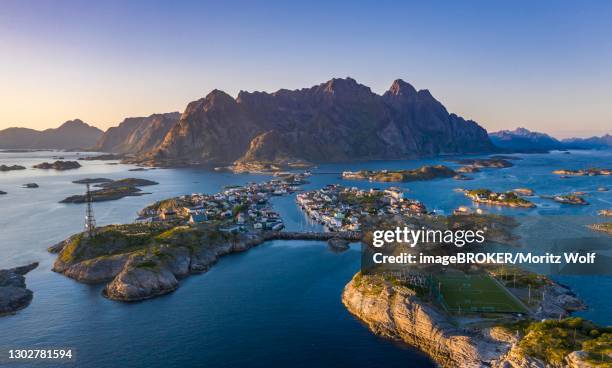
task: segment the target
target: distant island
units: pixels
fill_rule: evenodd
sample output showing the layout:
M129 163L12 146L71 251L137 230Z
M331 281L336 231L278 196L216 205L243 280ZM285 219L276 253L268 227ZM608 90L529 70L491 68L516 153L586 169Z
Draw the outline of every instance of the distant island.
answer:
M81 179L73 181L72 182L72 183L77 184L92 184L109 183L114 181L114 180L106 178L84 178L86 179Z
M468 158L466 159L455 159L449 160L460 164L467 165L464 172L469 172L470 168L477 168L475 169L484 168L507 168L515 165L506 158L494 157L493 156L489 158L477 159Z
M4 165L0 165L0 172L12 171L19 170L23 170L27 169L23 166L19 165L12 165L10 166L6 165L2 164Z
M553 174L568 176L596 176L603 175L605 176L612 175L612 169L589 168L585 169L573 170L565 169L553 170Z
M103 154L99 155L93 156L80 157L78 160L86 161L105 160L119 160L123 158L124 156L120 154Z
M529 208L535 207L535 204L518 196L515 192L511 191L503 193L494 192L488 189L477 189L473 190L467 190L463 193L473 201L479 203L512 207Z
M443 165L436 165L434 166L423 166L417 169L405 170L381 170L379 171L363 170L355 172L345 171L341 174L343 179L352 180L366 180L380 182L400 182L417 181L430 180L438 178L446 178L453 177L457 175L455 171Z
M560 195L552 196L552 199L558 203L576 205L588 205L588 203L585 199L578 195L574 194L566 194L564 195ZM550 197L544 196L542 197L544 198L548 198Z
M103 133L100 129L89 125L78 119L67 121L57 128L40 131L26 128L11 128L0 130L0 149L22 150L51 149L70 149L79 148L84 149L94 146Z
M59 160L52 163L45 162L38 164L34 165L33 168L42 169L47 170L52 169L60 171L67 170L71 170L80 168L82 166L76 161L63 161Z
M129 196L139 196L149 194L142 191L139 187L146 186L157 185L158 183L151 180L131 178L117 180L113 180L102 178L96 178L94 179L83 179L74 182L78 184L82 184L99 183L95 186L102 188L100 189L91 191L91 197L93 202L107 201L120 199ZM73 195L60 201L60 203L83 203L87 200L85 195Z

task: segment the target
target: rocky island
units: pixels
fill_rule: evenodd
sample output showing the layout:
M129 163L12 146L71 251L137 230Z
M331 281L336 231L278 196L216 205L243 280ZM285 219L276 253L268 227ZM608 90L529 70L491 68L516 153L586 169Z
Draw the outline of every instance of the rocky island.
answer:
M77 184L93 184L106 183L113 182L113 180L112 179L104 178L84 178L86 179L81 179L73 181L72 182L72 183Z
M0 189L0 195L6 195L7 193L8 192L1 191Z
M588 225L589 228L595 231L603 232L609 234L607 235L612 235L612 222L608 222L606 223L600 223L596 224Z
M33 168L49 170L50 169L58 170L59 171L77 169L81 167L81 165L76 161L63 161L59 160L52 163L44 162L33 166Z
M529 196L533 196L535 193L535 191L529 188L516 188L512 190L518 195Z
M488 189L476 189L474 190L465 190L464 194L475 202L478 203L482 203L494 205L498 205L511 207L528 208L536 207L534 203L518 196L515 192L511 191L503 193L494 192Z
M4 270L0 270L0 316L14 313L19 310L27 307L30 303L33 297L32 291L26 288L25 277L26 274L37 267L39 263L33 263L28 265Z
M303 160L278 160L274 162L270 162L254 160L243 159L235 162L233 165L225 167L218 167L214 169L217 171L227 171L239 174L245 173L258 174L272 174L288 170L308 169L313 167L313 164Z
M352 180L365 180L381 182L401 182L416 181L431 180L439 178L449 178L458 175L455 171L443 165L437 165L433 166L423 166L417 169L405 170L385 170L377 171L363 170L355 172L345 171L341 174L343 179Z
M480 168L475 166L469 165L465 166L463 166L456 170L459 173L475 173L480 171Z
M0 172L14 171L17 170L23 170L27 169L23 166L19 165L10 165L10 166L2 164L1 166L0 164Z
M572 170L566 169L562 169L553 171L553 174L564 176L598 176L603 175L605 176L612 175L612 169L589 168L587 169Z
M466 165L477 168L507 168L515 165L509 161L505 158L501 158L497 157L494 157L478 159L457 159L449 160L463 165Z
M578 205L588 205L588 202L580 196L576 194L567 194L565 195L557 195L552 197L553 200L559 203L565 204Z
M103 154L101 155L93 156L81 157L77 160L89 161L93 161L100 160L102 161L107 160L121 160L124 156L125 155L117 154Z
M101 189L91 191L91 199L95 202L115 200L130 196L141 196L149 193L144 192L138 187L156 185L159 183L152 181L143 179L131 178L116 180L115 181L102 178L96 178L94 179L86 179L75 181L80 184L85 183L85 184L95 182L100 183L95 186L101 188ZM60 203L84 203L86 200L86 195L73 195L62 200Z
M179 279L191 273L204 272L222 256L229 253L245 250L259 243L260 239L250 238L235 234L218 232L213 228L181 226L161 223L157 224L141 224L111 225L98 229L95 237L88 237L84 234L77 234L49 249L59 255L53 266L53 271L61 273L78 281L88 283L107 283L103 294L111 299L123 301L134 301L146 299L171 292L179 286Z

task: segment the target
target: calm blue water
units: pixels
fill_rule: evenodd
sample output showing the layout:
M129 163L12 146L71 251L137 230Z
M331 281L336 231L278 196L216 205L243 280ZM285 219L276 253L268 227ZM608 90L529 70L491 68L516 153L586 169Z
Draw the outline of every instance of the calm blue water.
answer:
M82 192L83 187L70 181L87 177L125 178L138 177L158 181L160 185L143 188L153 194L93 204L98 224L131 222L139 209L156 200L192 192L216 192L225 185L267 180L265 176L222 174L189 169L128 172L130 165L110 165L100 161L80 161L85 166L77 170L61 172L33 170L0 173L0 189L9 193L0 197L0 269L39 260L41 266L27 275L28 287L34 291L34 300L28 308L15 315L0 319L0 349L23 347L33 348L70 347L76 350L76 366L93 367L134 367L201 366L357 366L361 367L394 366L431 366L431 362L419 352L373 335L346 311L340 300L341 289L359 268L360 253L357 246L342 254L330 253L324 243L302 242L270 242L244 253L225 257L206 274L186 278L176 292L150 301L128 304L109 301L100 295L102 286L84 285L50 271L54 256L46 253L46 247L82 229L83 205L58 204L64 197ZM573 219L578 224L599 209L612 207L612 192L596 192L598 186L612 187L611 177L582 177L563 180L549 173L554 169L612 165L612 152L584 152L524 155L514 168L478 172L474 181L443 180L403 184L411 197L421 200L430 208L448 213L460 205L471 205L461 194L452 189L486 187L496 190L530 187L540 194L553 194L581 190L589 191L590 206L565 206L540 198L532 199L540 206L532 210L490 208L486 210L522 216L547 215ZM607 304L612 285L610 277L566 277L561 279L589 304L590 309L580 314L603 324L612 324L612 309ZM367 188L389 186L364 182L343 182L336 173L343 170L408 168L437 163L453 164L438 159L327 165L318 168L305 189L315 189L331 182ZM274 205L283 216L288 229L314 228L296 208L293 197L274 198ZM20 164L28 166L50 159L56 152L0 153L0 164ZM38 182L39 189L21 189L20 184ZM581 234L584 230L577 225L569 230ZM61 154L67 159L76 158L76 154Z

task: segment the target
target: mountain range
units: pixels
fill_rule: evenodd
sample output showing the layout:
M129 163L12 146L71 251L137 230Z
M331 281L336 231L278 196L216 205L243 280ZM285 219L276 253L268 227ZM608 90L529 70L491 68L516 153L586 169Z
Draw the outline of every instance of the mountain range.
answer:
M65 149L84 148L93 147L103 134L103 131L95 127L89 125L78 119L67 121L57 128L47 129L42 131L26 128L8 128L0 131L0 149Z
M395 80L389 90L382 95L375 94L367 87L350 78L336 79L308 88L293 90L281 89L274 93L241 91L235 98L219 90L214 90L202 99L189 103L179 120L169 131L158 146L140 156L141 161L172 165L205 164L231 164L235 162L264 162L282 165L305 161L314 163L382 159L397 159L446 154L489 152L496 150L485 130L474 121L464 119L450 112L426 90L418 90L402 80Z
M547 134L538 132L534 132L527 129L518 127L514 130L503 130L496 132L489 133L489 136L494 144L501 148L515 151L528 152L535 152L559 149L563 149L564 147L563 143Z
M588 138L573 138L565 139L562 141L566 146L570 148L587 149L603 149L612 148L612 135L608 134L599 137L596 136Z
M612 148L612 136L608 134L600 137L582 138L572 138L559 140L547 134L538 132L534 132L524 128L518 128L514 130L505 130L489 133L491 140L496 146L506 150L517 152L546 152L552 150L577 149L603 149Z
M0 131L0 149L62 149L85 148L89 150L129 155L131 162L170 166L195 165L269 164L289 166L293 164L393 159L401 159L449 154L484 153L497 151L540 152L557 149L581 148L586 149L612 147L612 135L582 139L574 138L561 141L548 135L521 128L490 133L475 122L450 113L428 90L418 90L401 79L395 80L387 91L380 95L351 78L336 78L312 87L295 90L280 89L274 93L241 91L235 99L221 90L214 90L203 98L189 103L182 114L178 112L155 114L145 117L130 117L104 132L77 119L65 122L59 128L40 131L24 128L10 128Z
M146 152L151 150L161 143L170 128L176 124L180 117L180 112L173 112L162 114L154 114L147 117L132 117L124 119L118 126L109 128L93 147L94 151L108 152L122 154L137 154Z

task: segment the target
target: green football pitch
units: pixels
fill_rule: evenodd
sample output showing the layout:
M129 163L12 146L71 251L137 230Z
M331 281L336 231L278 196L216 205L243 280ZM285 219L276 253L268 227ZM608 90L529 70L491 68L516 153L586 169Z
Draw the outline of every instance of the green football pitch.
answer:
M433 277L433 283L432 287L435 291L439 290L442 296L439 300L447 310L454 313L469 312L520 313L527 313L525 307L501 285L487 275L458 275L454 276L446 275L442 275Z

